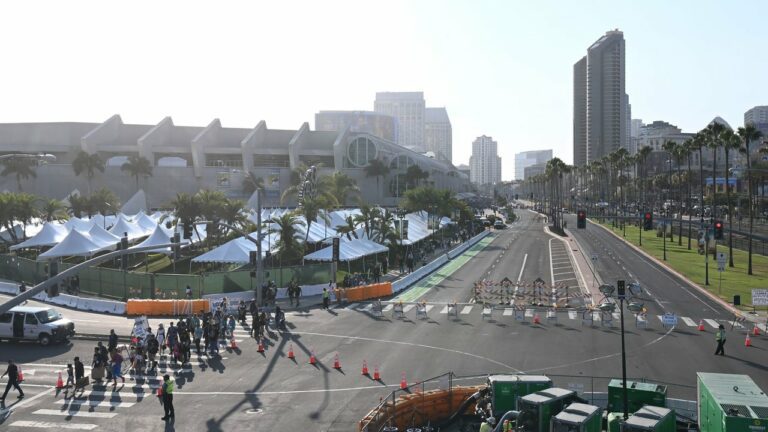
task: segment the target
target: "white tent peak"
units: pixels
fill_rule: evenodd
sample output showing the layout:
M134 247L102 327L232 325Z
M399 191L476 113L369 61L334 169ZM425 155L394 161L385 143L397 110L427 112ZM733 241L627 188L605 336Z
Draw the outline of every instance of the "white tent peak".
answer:
M141 211L145 211L148 209L146 195L143 189L139 189L121 208L121 212L127 214L136 214Z

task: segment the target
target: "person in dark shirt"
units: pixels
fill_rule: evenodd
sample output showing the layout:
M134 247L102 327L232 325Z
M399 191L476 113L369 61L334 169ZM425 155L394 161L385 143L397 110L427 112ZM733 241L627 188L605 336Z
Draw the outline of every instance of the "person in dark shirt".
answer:
M19 370L13 361L14 360L9 360L7 369L3 375L0 378L4 377L8 374L8 382L4 393L0 401L4 401L11 387L15 388L19 393L18 399L24 398L24 393L19 385Z
M84 368L84 364L81 362L79 357L74 357L75 380L75 390L85 387L83 385L83 380L85 376Z

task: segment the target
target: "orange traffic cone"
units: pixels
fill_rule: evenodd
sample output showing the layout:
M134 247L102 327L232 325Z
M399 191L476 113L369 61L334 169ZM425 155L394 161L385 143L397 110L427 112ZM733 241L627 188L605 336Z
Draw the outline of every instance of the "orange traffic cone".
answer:
M314 352L313 348L311 351L311 354L309 360L309 364L314 365L317 363Z
M258 345L257 352L262 353L264 352L264 346L263 341L264 340L260 339Z
M373 379L377 381L378 381L381 379L378 366L375 366L374 368L374 372Z
M753 336L759 336L760 334L760 330L756 323L753 328L753 333L752 331Z
M406 373L402 371L401 376L400 389L407 389L408 385L407 386Z
M369 376L369 372L366 360L363 360L362 370L361 375L367 376L368 374Z
M705 331L705 327L704 324L703 319L699 321L698 327L698 331Z
M58 372L58 377L56 383L56 389L62 389L64 386L63 380L61 371Z
M233 336L231 340L230 348L233 349L237 349L237 346L236 341L233 334Z
M288 359L295 359L295 357L293 349L292 342L289 346L288 356L287 354Z
M333 368L338 370L341 369L341 366L338 352L335 354Z
M18 368L18 381L20 382L24 381L24 376L22 371L21 368Z
M747 333L745 341L745 347L750 347L752 346L751 339L749 333Z
M540 316L537 312L534 316L533 323L536 324L540 324Z

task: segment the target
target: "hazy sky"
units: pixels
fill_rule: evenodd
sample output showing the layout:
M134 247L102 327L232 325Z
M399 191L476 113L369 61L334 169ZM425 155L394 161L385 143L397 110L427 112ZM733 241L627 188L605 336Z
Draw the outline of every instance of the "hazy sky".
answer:
M513 177L514 152L550 148L568 163L572 162L572 66L606 30L620 28L626 38L627 88L634 118L669 121L688 131L697 131L719 114L734 126L742 124L745 109L768 102L768 1L721 1L607 1L366 1L168 2L58 1L49 2L23 1L0 3L0 35L2 49L0 122L78 121L99 122L118 112L126 123L156 123L169 114L177 125L206 125L215 117L226 127L254 127L262 118L270 128L297 128L306 121L314 128L314 113L323 109L372 109L376 91L424 91L428 106L446 106L453 125L454 163L467 163L473 138L485 134L498 140L505 180Z

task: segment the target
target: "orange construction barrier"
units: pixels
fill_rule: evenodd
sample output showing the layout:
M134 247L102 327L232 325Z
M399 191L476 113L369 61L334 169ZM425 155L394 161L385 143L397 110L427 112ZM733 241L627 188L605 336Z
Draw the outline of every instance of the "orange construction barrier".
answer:
M126 303L126 315L131 316L138 316L142 315L153 316L171 316L184 314L187 312L197 313L208 312L210 308L208 300L201 299L193 300L157 300L129 299Z

